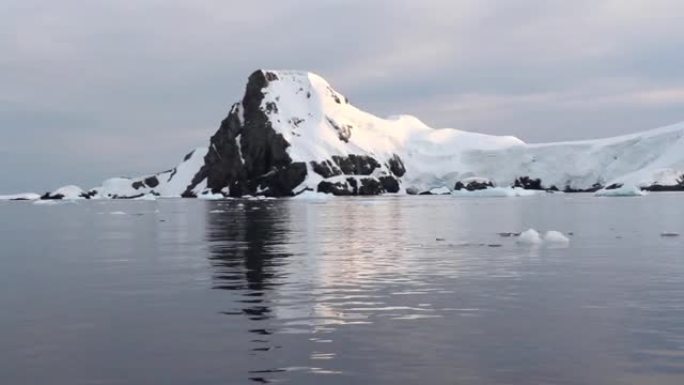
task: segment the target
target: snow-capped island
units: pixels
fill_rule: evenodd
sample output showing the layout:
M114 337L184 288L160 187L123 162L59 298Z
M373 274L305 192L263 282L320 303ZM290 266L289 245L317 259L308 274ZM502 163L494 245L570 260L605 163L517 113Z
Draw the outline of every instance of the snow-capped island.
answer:
M132 178L114 178L106 180L100 186L85 190L75 186L66 186L42 195L30 193L0 196L0 199L23 200L48 199L126 199L150 197L236 197L249 196L285 197L314 192L336 195L427 194L486 191L506 195L503 191L513 191L512 197L529 190L576 192L595 192L600 196L624 195L627 191L639 196L642 191L684 191L684 123L640 133L605 139L541 144L528 144L513 136L492 136L449 128L433 129L412 116L398 116L382 119L355 107L321 77L307 72L258 70L249 77L243 99L234 104L207 146L191 150L174 169L155 174Z

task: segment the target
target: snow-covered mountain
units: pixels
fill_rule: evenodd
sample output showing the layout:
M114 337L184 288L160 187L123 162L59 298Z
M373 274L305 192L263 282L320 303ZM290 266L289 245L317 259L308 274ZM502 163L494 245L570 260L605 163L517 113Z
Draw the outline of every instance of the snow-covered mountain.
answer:
M234 104L207 146L191 151L176 168L156 174L135 178L116 178L105 180L101 186L85 191L75 186L68 186L47 194L42 198L133 198L153 195L167 197L210 197L255 195L274 196L292 196L307 190L342 195L372 195L386 193L421 193L506 187L573 192L629 187L647 190L684 190L684 123L636 134L598 140L536 144L527 144L515 137L487 135L447 128L433 129L411 116L396 116L383 119L356 108L321 77L305 72L260 70L250 75L243 99ZM34 198L36 195L14 195L6 198Z

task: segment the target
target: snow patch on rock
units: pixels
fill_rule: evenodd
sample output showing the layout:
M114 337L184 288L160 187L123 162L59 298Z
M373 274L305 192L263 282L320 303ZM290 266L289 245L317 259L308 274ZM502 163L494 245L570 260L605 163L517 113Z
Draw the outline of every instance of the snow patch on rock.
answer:
M49 195L58 199L71 200L80 199L84 199L83 195L84 191L80 187L73 185L69 185L67 186L63 186L52 192Z
M519 234L516 244L525 245L540 245L544 244L552 247L567 246L570 242L569 238L559 231L553 230L546 231L543 236L536 230L531 228Z

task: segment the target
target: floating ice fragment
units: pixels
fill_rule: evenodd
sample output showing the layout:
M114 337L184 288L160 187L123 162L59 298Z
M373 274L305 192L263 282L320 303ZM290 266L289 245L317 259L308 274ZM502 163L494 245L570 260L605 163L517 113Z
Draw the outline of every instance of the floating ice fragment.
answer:
M211 193L210 191L206 191L196 197L199 199L208 200L221 200L226 199L224 195L220 193Z
M537 245L542 243L542 239L539 233L534 229L528 229L520 234L517 241L518 244Z
M562 233L558 231L550 230L552 231L547 231L544 236L544 242L548 243L559 244L568 244L570 241L568 237L567 237Z
M62 202L59 201L57 200L37 200L32 203L35 205L56 205Z
M461 197L524 197L537 195L544 192L543 191L531 190L527 190L515 187L493 187L485 189L472 191L464 190L458 190L451 192L451 195Z

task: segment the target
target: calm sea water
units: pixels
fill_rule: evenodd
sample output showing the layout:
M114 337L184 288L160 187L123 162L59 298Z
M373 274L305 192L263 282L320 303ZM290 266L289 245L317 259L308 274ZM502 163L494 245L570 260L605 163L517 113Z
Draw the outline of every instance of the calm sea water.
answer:
M247 384L252 383L345 384L684 384L684 194L662 194L638 198L596 198L589 195L553 195L524 198L387 197L367 199L236 201L211 202L196 200L120 201L65 203L49 205L0 201L0 384ZM530 228L573 233L569 247L521 246L498 232L517 232ZM683 236L663 237L662 232L680 232Z

